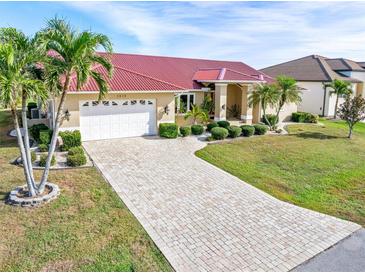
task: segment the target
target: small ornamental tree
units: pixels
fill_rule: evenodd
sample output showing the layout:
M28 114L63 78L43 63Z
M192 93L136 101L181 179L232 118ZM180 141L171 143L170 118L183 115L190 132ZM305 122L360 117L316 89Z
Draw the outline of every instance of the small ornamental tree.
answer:
M359 121L365 120L365 99L359 96L357 96L353 98L347 97L345 102L340 106L339 113L339 117L344 120L345 120L348 125L349 129L349 131L348 138L352 138L353 129L356 123L361 122Z

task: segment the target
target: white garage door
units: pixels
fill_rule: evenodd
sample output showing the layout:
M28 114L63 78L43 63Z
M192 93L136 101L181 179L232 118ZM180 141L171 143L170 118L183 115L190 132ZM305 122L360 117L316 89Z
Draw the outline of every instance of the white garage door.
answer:
M116 138L150 135L156 135L156 103L154 99L139 99L137 100L125 100L95 101L80 101L80 129L83 141Z

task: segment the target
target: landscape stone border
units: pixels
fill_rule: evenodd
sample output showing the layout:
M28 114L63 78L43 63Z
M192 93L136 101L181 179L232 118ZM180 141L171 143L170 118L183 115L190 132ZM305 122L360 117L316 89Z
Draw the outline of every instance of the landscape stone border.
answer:
M18 193L25 188L26 188L26 185L16 187L15 189L11 191L7 200L7 203L14 206L29 207L36 207L49 202L54 199L60 194L60 190L58 186L56 184L50 183L46 183L46 187L48 187L52 190L49 193L40 197L36 197L32 198L28 197L18 197Z

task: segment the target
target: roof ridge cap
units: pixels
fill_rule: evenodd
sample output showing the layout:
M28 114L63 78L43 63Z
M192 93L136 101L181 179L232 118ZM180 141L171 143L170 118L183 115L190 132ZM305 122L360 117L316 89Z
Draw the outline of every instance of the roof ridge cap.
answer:
M150 76L149 76L145 74L134 71L123 67L114 65L114 69L115 68L127 71L131 73L139 75L156 81L170 85L180 89L186 89L185 87L179 86L174 84L157 78Z
M227 68L221 68L220 70L220 74L218 76L218 80L223 80L227 70Z
M319 63L319 64L322 68L322 69L325 73L331 82L332 81L335 79L331 76L331 73L327 70L326 66L329 66L327 62L324 60L322 59L324 58L316 58L316 59ZM323 63L326 62L326 64Z

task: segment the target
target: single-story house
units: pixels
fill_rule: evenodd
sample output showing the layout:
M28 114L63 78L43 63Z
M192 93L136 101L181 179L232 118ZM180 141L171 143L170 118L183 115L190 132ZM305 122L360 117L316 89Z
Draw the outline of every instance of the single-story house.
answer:
M333 59L317 55L311 55L269 67L259 70L272 77L276 77L279 75L284 75L292 77L297 80L298 86L304 89L302 92L302 101L298 106L298 111L303 111L317 114L323 116L333 116L335 107L336 96L331 93L331 89L327 85L335 79L349 81L352 85L353 95L361 95L365 97L365 89L364 85L365 77L365 69L356 62L348 59L338 58ZM339 98L339 105L344 102L344 98Z
M215 120L234 119L228 110L235 104L240 111L235 119L242 123L256 123L260 121L261 111L259 106L249 107L248 102L248 97L255 84L273 82L272 78L261 72L241 62L153 56L114 53L110 58L114 66L114 74L109 83L110 90L106 98L99 102L97 84L91 79L78 91L75 79L72 80L65 104L64 109L69 115L69 119L63 122L61 130L69 130L80 129L83 141L91 140L150 135L157 135L159 123L168 122L182 125L191 122L184 119L184 114L190 110L193 104L200 105L207 95L214 103L214 110L211 117ZM57 100L51 104L45 118L48 124L52 127ZM290 117L291 113L297 110L295 105L287 105L280 115L281 119ZM96 67L100 72L105 73L101 67Z

